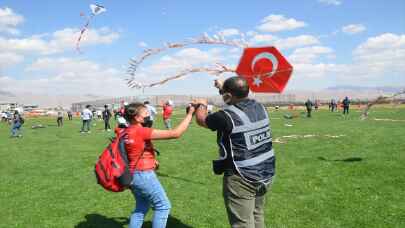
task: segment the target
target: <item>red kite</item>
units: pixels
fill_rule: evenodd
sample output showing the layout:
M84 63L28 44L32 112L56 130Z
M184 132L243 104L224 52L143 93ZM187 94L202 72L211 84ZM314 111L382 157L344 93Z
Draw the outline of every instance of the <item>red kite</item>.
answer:
M281 93L284 89L292 73L293 69L292 65L289 63L275 47L261 47L259 48L245 48L236 71L239 76L245 78L248 82L251 91L265 93Z

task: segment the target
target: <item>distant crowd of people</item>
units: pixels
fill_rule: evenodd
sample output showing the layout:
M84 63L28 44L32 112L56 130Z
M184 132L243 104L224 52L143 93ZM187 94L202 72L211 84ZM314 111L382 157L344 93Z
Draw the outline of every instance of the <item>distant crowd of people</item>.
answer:
M340 102L336 102L336 100L334 99L330 99L332 100L328 103L329 111L334 112L338 111L338 107L341 107L343 110L342 114L346 116L347 115L349 114L350 100L347 96ZM311 117L312 110L314 107L316 111L319 108L320 104L318 100L317 100L313 102L309 99L304 103L307 113L307 117L309 118Z

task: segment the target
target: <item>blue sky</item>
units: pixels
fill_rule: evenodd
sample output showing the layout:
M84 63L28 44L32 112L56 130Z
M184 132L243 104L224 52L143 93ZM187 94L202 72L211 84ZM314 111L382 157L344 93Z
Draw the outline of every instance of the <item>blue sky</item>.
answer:
M315 0L295 1L291 0L243 1L76 1L43 1L1 0L0 5L0 90L15 93L29 91L40 94L99 94L109 96L141 94L141 90L127 89L124 79L130 76L125 74L129 58L140 55L145 48L161 47L164 42L180 41L206 33L210 35L225 34L226 39L238 39L243 33L250 46L276 45L294 66L294 72L286 91L303 90L315 90L338 85L385 86L405 86L405 1L397 0L383 1ZM139 73L139 80L146 84L174 74L186 66L208 66L218 62L235 67L242 51L220 46L193 46L180 50L169 51L145 61ZM203 74L196 74L143 92L151 94L208 94L216 92L211 86L214 77ZM83 53L79 54L74 48L79 29L84 24L84 18L80 17L80 12L89 13L91 2L106 6L107 12L97 16L90 22L91 30L85 34L81 46Z

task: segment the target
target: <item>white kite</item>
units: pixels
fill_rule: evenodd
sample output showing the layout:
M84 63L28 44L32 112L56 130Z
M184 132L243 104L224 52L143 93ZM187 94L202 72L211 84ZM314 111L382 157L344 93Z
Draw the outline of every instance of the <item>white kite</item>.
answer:
M94 16L98 15L104 12L106 12L106 8L103 6L96 4L90 4L91 14L88 16L85 24L80 31L80 34L77 40L76 45L76 49L80 54L80 42L82 38L85 31L88 30L89 25L91 20ZM85 16L85 14L81 12L81 16Z

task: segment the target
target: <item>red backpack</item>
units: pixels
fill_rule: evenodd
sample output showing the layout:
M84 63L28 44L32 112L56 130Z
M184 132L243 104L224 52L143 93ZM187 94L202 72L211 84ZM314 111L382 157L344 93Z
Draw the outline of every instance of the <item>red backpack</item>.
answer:
M106 147L100 156L95 166L95 173L97 178L97 182L105 189L109 191L117 192L121 192L130 186L132 180L132 176L129 169L127 153L125 149L125 143L124 138L126 135L125 129L121 129L116 131L116 137L112 139L110 144Z

